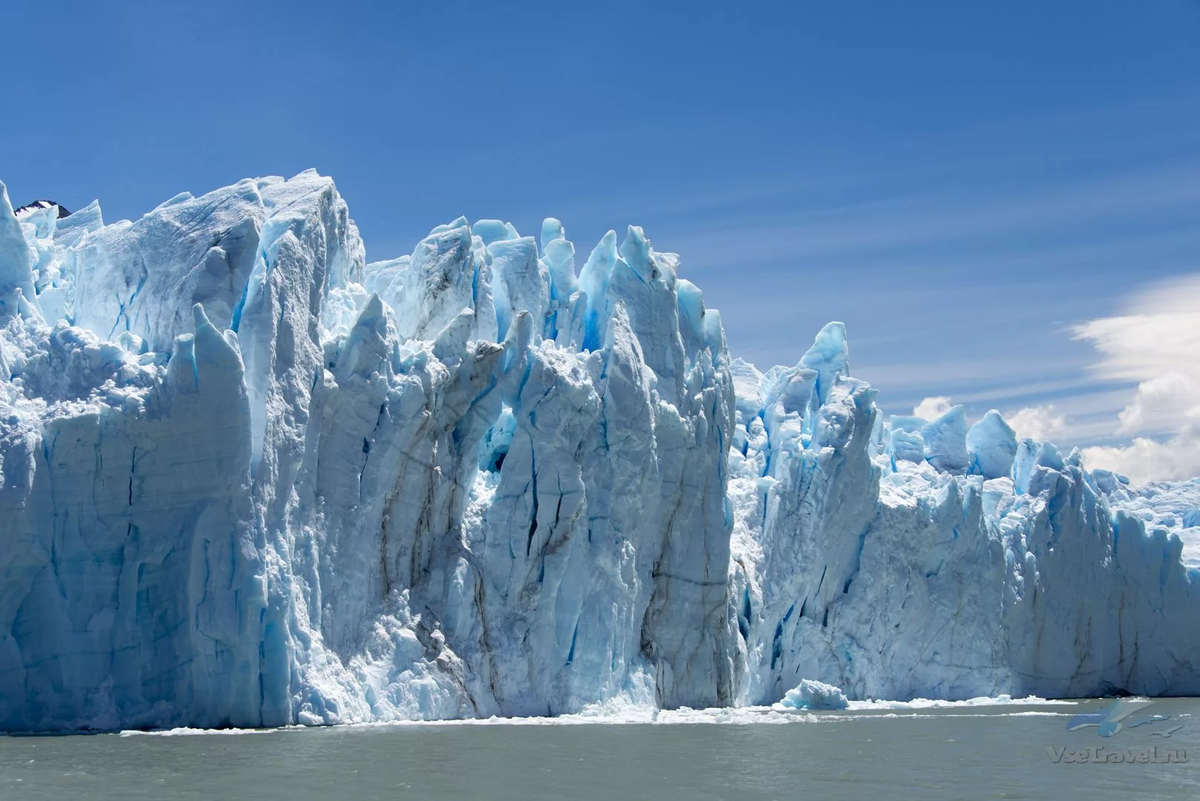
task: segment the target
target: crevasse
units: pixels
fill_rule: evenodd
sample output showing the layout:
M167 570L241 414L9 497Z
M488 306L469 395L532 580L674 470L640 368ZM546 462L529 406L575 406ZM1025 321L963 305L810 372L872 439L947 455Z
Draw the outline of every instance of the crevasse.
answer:
M1200 590L1192 547L1200 520L1195 483L1133 489L1117 475L1089 471L1048 444L1020 441L995 413L969 427L961 407L934 421L882 416L867 384L850 377L845 330L831 323L796 366L760 372L728 355L719 315L638 228L605 236L581 267L559 221L546 220L538 242L495 220L435 227L410 256L372 264L333 182L310 171L289 179L251 179L197 198L183 193L136 221L104 225L98 204L59 220L53 207L15 215L4 191L0 202L0 730L52 730L176 726L250 726L501 715L557 715L611 702L693 707L774 702L805 679L838 685L852 698L966 697L993 694L1200 693Z

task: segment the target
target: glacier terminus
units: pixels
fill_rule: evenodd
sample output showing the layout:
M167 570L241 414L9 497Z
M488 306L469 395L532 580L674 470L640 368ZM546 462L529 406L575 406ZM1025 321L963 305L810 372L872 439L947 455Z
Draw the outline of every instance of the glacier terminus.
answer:
M996 411L972 423L958 406L934 420L882 413L872 387L852 375L845 327L829 323L795 365L761 371L729 354L719 314L679 272L679 256L657 252L639 227L607 234L585 258L551 218L534 239L499 221L459 219L431 230L410 255L372 263L335 183L310 170L293 178L250 179L196 198L183 192L134 222L105 223L98 203L62 217L51 203L15 211L0 183L0 731L49 731L151 727L243 727L574 713L615 703L675 708L793 703L818 707L858 699L1200 694L1200 481L1135 486L1047 443L1019 438Z

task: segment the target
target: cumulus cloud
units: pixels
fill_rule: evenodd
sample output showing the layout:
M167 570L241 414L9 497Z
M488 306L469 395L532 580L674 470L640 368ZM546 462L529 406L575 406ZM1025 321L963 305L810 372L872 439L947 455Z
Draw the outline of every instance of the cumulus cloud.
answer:
M1181 479L1200 474L1200 274L1161 282L1136 295L1122 315L1089 321L1073 328L1075 338L1090 342L1100 354L1093 371L1105 379L1138 382L1131 402L1123 409L1115 426L1116 435L1134 437L1129 445L1087 448L1083 452L1087 465L1123 472L1136 482Z
M1200 393L1192 379L1182 373L1171 371L1142 382L1138 386L1134 399L1119 415L1120 423L1117 433L1123 435L1139 433L1164 427L1171 429L1200 409L1197 403Z
M1013 429L1019 438L1030 438L1040 441L1051 441L1067 431L1067 423L1065 415L1058 413L1054 404L1041 405L1026 407L1004 415L1006 421Z
M953 406L950 397L944 396L934 396L925 398L914 407L913 415L926 420L933 420L950 411Z
M1130 445L1110 447L1103 446L1084 448L1082 454L1085 464L1092 469L1099 468L1111 470L1125 474L1135 483L1157 480L1183 480L1200 475L1200 419L1185 429L1181 433L1162 442L1143 437L1134 438Z

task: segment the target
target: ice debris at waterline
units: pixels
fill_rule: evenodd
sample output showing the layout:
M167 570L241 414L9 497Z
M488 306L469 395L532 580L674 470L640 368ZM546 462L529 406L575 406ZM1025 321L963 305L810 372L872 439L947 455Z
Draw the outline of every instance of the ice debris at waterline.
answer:
M0 193L0 728L10 730L249 726L505 715L558 715L609 702L695 708L776 702L803 678L836 684L852 699L1009 695L1192 694L1200 692L1200 581L1182 559L1180 533L1200 521L1165 500L1175 487L1143 495L1045 444L1018 439L997 414L969 427L960 408L932 421L882 415L867 384L850 377L844 328L829 324L797 365L761 372L728 356L719 316L638 229L607 234L581 265L558 220L547 219L537 241L496 220L437 226L410 256L368 264L359 234L331 180L312 173L248 181L198 197L181 193L137 221L105 225L97 203L59 220L54 207L15 214Z
M783 708L814 710L840 710L849 708L849 702L842 690L839 688L822 682L804 679L795 688L788 690L780 704Z

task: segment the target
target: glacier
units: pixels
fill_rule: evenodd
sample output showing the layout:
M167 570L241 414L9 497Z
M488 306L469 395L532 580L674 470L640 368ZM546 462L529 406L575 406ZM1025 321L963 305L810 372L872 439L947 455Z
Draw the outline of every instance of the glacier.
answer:
M829 323L795 365L762 371L729 355L719 314L679 272L679 256L655 251L640 227L609 233L582 259L557 220L547 219L535 240L502 221L459 219L433 229L408 256L372 263L334 181L313 172L243 181L198 197L183 192L137 220L106 224L97 202L64 217L50 203L15 212L0 183L0 731L256 726L568 714L615 703L664 708L742 706L777 702L796 686L841 688L850 700L995 696L1200 695L1200 482L1132 487L1121 475L1085 469L1078 454L1017 436L995 411L971 425L961 406L935 420L883 415L871 386L851 376L845 327Z

